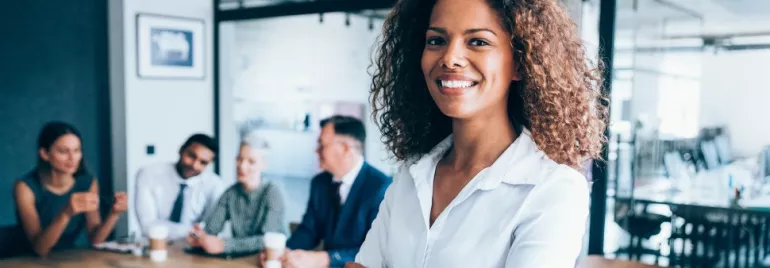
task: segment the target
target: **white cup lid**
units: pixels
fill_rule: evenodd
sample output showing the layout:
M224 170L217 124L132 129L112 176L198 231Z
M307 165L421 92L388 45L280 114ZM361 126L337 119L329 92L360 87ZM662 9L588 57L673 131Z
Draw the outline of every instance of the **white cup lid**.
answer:
M282 233L272 232L268 232L264 235L263 239L265 246L269 248L284 248L286 243L287 237Z

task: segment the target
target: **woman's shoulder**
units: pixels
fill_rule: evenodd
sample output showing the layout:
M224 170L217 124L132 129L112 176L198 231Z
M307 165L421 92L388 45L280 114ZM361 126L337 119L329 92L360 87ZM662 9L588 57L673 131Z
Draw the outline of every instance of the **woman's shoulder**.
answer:
M414 179L413 178L410 172L410 168L418 161L412 159L408 159L404 161L403 161L397 165L397 168L395 173L392 178L392 184L395 184L405 180L411 181Z
M27 183L25 184L30 184L31 182L35 182L39 181L39 177L36 169L34 169L25 173L16 180L18 182Z
M264 191L269 195L276 195L280 196L283 195L283 186L278 183L278 182L270 180L269 180L264 183L263 188L264 186Z
M228 187L223 191L221 196L229 196L229 195L237 193L237 191L240 191L240 187L241 187L239 183L234 183Z
M539 200L547 203L579 206L588 205L589 196L590 194L589 187L589 183L583 174L574 168L561 164L556 164L548 173L541 177L539 182L534 186L529 195L529 199Z
M24 185L28 188L34 193L35 193L42 189L42 185L41 185L38 173L36 169L34 169L24 174L19 178L16 180L16 184L19 185Z

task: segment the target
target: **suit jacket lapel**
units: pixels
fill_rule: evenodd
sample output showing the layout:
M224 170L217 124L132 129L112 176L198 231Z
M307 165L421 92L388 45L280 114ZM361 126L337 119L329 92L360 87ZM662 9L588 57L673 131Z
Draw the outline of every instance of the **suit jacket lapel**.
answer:
M360 207L359 199L361 198L362 190L366 182L366 174L368 173L369 165L365 162L356 178L344 203L341 209L337 223L335 227L334 234L337 234L340 230L344 230L345 225L352 221L351 216L352 218Z

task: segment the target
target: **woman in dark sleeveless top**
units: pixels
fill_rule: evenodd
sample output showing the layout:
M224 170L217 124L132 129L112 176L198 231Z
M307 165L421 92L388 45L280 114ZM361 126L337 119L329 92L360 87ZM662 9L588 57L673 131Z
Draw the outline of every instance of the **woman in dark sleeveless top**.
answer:
M85 230L91 244L97 244L105 241L120 216L127 208L127 199L125 193L116 193L114 198L101 201L113 205L108 217L103 223L99 213L99 198L97 180L87 172L82 160L81 141L79 133L71 126L65 123L51 122L43 128L38 139L38 163L35 169L16 182L14 192L17 211L17 219L27 237L31 250L38 255L45 256L52 250L72 248L81 233Z

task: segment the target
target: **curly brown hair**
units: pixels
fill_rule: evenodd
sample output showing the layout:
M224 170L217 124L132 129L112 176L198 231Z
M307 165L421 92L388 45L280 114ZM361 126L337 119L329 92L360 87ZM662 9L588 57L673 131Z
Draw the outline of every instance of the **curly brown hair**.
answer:
M497 11L503 26L512 36L511 42L515 59L518 63L522 79L511 83L508 104L508 112L513 124L521 124L529 129L537 146L556 162L578 168L588 159L600 159L602 147L606 140L605 133L608 101L602 93L601 60L596 66L585 58L583 44L576 31L576 27L562 6L554 0L487 0L488 5ZM431 12L437 0L399 0L384 23L381 37L379 41L371 90L371 103L374 108L373 118L381 129L384 142L398 160L403 160L424 155L452 132L451 119L441 112L429 94L420 63Z

